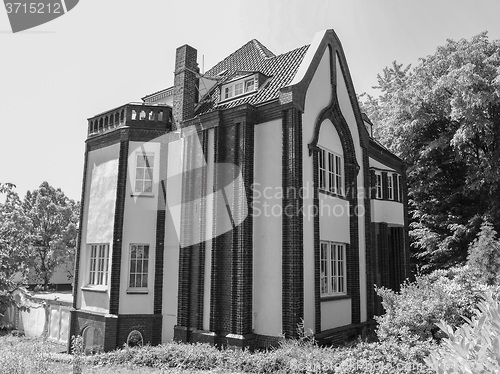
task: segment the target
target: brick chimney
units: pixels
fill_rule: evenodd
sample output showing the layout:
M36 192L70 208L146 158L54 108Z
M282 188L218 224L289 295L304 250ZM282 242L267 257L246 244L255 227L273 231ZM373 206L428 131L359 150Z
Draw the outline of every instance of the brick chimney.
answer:
M182 122L186 120L194 117L194 111L195 105L198 101L198 76L199 70L197 62L197 50L188 45L180 46L176 51L176 56L174 84L173 113L174 128L181 128Z

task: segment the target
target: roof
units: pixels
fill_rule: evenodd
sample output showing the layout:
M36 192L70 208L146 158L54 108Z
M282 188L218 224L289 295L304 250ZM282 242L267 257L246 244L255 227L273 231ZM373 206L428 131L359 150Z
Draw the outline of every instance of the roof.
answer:
M240 71L255 72L259 72L270 78L260 86L262 87L255 93L231 100L218 105L220 97L220 90L215 89L208 93L200 103L196 111L196 115L208 112L215 109L225 109L237 106L245 103L256 105L264 103L278 98L280 89L288 85L293 79L304 57L309 45L304 46L276 56L261 44L261 43L254 39L217 64L205 74L205 76L214 77L223 72L226 79L234 77L234 73ZM224 83L224 78L220 83Z

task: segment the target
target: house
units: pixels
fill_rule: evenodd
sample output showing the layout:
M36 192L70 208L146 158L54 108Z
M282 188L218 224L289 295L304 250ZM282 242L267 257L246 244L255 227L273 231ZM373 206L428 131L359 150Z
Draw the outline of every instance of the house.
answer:
M142 103L130 103L89 118L82 190L81 229L79 233L70 335L82 334L87 349L107 351L123 345L171 341L202 342L241 347L266 347L285 337L296 337L298 323L322 341L341 341L362 331L382 309L374 291L374 284L395 288L407 277L408 254L406 181L404 163L372 138L372 122L360 112L344 52L336 34L331 30L318 33L310 44L276 56L257 40L252 40L203 74L199 73L196 50L187 45L177 48L174 86L144 97Z

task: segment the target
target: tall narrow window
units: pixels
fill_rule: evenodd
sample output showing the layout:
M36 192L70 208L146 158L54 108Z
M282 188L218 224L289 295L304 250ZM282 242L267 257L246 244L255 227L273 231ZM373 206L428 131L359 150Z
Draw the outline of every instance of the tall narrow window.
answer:
M346 294L346 263L345 244L323 241L321 242L320 265L320 292L321 296L333 296L341 294Z
M377 172L376 175L376 198L378 199L382 199L382 177L381 173Z
M319 188L325 190L327 189L326 173L325 156L326 151L320 148L319 153L319 158L318 162L319 170Z
M342 157L336 154L320 148L319 153L318 172L319 170L319 188L322 190L331 192L340 195L344 195L343 186L343 164Z
M109 244L91 244L87 247L89 247L90 256L89 267L89 273L88 284L91 285L102 286L106 286L108 281L109 255Z
M132 244L130 252L130 267L129 288L148 288L148 276L149 254L149 245L136 244Z
M387 181L388 195L388 199L390 200L394 200L394 190L393 181L393 177L392 173L388 173L387 176Z
M152 185L153 187L153 177L154 155L141 153L137 154L136 161L136 169L135 188L135 192L140 193L153 193Z
M243 94L243 82L240 82L235 84L235 96Z

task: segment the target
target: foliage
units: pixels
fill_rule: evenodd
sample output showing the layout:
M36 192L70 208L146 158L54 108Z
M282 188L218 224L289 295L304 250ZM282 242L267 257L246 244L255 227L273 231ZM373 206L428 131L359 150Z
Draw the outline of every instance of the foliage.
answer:
M481 300L482 295L488 287L481 283L477 275L467 266L446 270L439 270L427 275L417 276L415 282L405 282L401 287L401 291L397 293L391 290L384 288L377 289L377 293L382 297L382 303L385 309L385 314L376 318L378 323L377 332L379 340L394 339L405 342L417 338L423 341L430 339L440 340L443 336L436 325L441 319L454 326L460 326L463 322L462 316L471 316L477 302Z
M479 303L478 307L475 311L472 319L468 319L467 323L455 330L443 320L438 324L441 329L447 336L442 345L431 353L427 360L428 364L438 373L496 373L500 372L500 304L494 296L493 292L489 291L486 296L485 300Z
M438 48L435 54L422 59L416 67L406 66L395 62L378 76L378 84L381 94L378 98L367 96L362 104L363 109L375 124L375 135L378 140L405 160L408 165L408 179L413 247L425 271L465 263L468 246L474 239L481 223L481 217L489 215L496 226L500 226L500 170L497 166L500 161L500 40L490 41L485 31L469 40L447 41L446 45Z
M498 281L500 276L500 240L497 239L496 234L497 234L490 222L486 221L481 225L481 230L477 237L469 247L469 252L468 261L469 265L477 271L483 281L491 285L499 282Z
M4 184L0 183L0 194L5 196L4 203L0 203L0 315L10 304L14 303L11 293L18 283L22 282L27 270L26 262L27 256L26 249L28 241L27 230L28 222L24 214L21 201L18 195L15 191L15 185L8 183Z
M35 272L43 282L45 290L55 269L58 265L66 262L69 258L70 253L67 248L74 248L76 244L78 217L79 207L75 202L67 197L60 189L56 189L50 186L47 182L43 182L38 189L32 192L28 191L23 202L23 209L30 223L30 241L29 250L30 264L35 270Z
M73 368L73 374L81 374L82 372L82 366L83 362L84 350L83 340L82 336L74 336L74 334L71 338L71 352L73 356L72 364Z
M40 374L51 373L49 366L50 361L49 354L46 347L42 342L35 342L24 338L19 345L19 338L10 337L6 338L2 338L2 343L0 351L0 373L19 374Z

